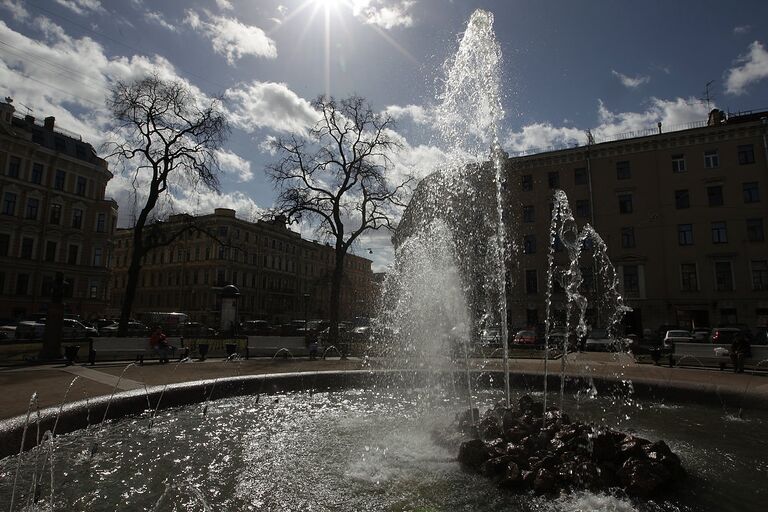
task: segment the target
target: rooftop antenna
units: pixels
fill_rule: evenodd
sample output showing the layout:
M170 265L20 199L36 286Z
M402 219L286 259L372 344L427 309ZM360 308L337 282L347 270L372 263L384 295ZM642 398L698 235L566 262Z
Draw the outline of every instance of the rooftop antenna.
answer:
M27 110L27 115L31 115L33 111L33 109L28 106L24 104L19 102L19 104Z
M699 98L701 102L702 101L706 102L708 113L711 109L711 100L713 99L710 94L710 88L711 86L714 82L714 80L710 80L712 81L707 82L705 86L704 98Z

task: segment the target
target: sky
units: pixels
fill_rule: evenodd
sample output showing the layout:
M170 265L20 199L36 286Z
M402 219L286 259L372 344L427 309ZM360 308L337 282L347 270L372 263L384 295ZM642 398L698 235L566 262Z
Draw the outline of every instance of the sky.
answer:
M716 107L731 112L768 109L768 1L686 1L385 0L0 0L0 95L12 97L19 114L56 117L57 126L76 132L98 149L110 124L104 101L111 83L139 78L153 72L165 78L184 80L201 98L220 97L233 129L219 155L223 170L221 193L177 190L170 201L175 212L206 213L217 207L235 208L242 219L255 220L272 206L277 194L263 169L276 159L266 144L272 137L304 133L315 119L309 102L323 94L341 98L356 94L366 98L375 110L394 116L403 148L395 159L392 182L408 175L420 178L446 165L447 151L436 136L435 99L440 90L444 62L454 53L471 12L480 7L495 14L494 30L503 54L502 76L504 117L501 128L502 145L508 153L583 143L588 128L599 141L662 124L669 129L706 118L708 110ZM388 232L377 232L364 237L354 251L374 260L374 271L384 270L393 257ZM116 171L106 193L120 204L120 226L130 225L133 208L130 178ZM309 239L317 238L309 225L293 226Z

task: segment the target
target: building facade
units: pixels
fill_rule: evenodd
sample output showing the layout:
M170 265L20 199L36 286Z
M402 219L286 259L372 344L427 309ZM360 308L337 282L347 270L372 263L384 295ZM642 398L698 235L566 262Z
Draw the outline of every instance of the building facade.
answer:
M330 280L335 260L333 247L302 239L299 234L288 229L284 218L278 217L271 221L250 222L237 218L235 210L219 208L213 214L200 216L174 215L159 230L173 241L150 252L144 260L133 310L135 316L152 311L181 311L189 314L192 319L219 328L220 292L225 285L234 284L240 291L238 306L240 321L260 319L277 324L296 320L329 318ZM345 260L345 278L342 286L341 319L368 315L371 301L372 261L349 253ZM117 315L123 301L133 233L133 229L117 229L110 297L112 314Z
M511 207L520 218L516 239L520 251L510 269L517 283L509 298L511 324L532 325L544 322L547 279L550 222L554 189L565 190L578 225L592 224L607 243L609 256L618 273L620 292L633 311L625 316L625 332L638 334L663 325L712 326L727 324L768 325L768 245L765 239L765 223L768 218L768 173L767 112L725 116L721 111L713 111L709 121L689 129L645 136L511 158L507 168ZM599 303L597 272L586 249L581 269L585 278L582 290ZM588 314L591 325L600 323L599 313L593 310ZM562 308L565 300L561 288L553 299Z
M92 146L76 135L56 127L54 117L47 117L42 124L29 115L17 117L11 99L0 103L0 246L0 318L19 319L35 314L46 314L56 272L62 272L65 280L64 298L65 312L90 318L102 315L107 306L108 263L112 250L111 237L116 224L118 207L114 200L105 198L105 187L112 176L105 161L97 156Z

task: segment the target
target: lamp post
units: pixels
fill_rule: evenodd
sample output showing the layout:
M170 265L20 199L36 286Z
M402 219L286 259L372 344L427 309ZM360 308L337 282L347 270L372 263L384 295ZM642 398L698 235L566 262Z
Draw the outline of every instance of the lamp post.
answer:
M308 302L310 295L309 293L303 293L304 303L304 323L305 339L305 343L309 343L308 319Z

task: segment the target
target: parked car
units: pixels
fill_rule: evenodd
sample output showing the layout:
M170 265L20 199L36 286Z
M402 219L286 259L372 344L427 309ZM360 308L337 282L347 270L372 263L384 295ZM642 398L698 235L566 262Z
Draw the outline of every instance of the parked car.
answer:
M16 337L15 332L17 327L15 323L5 323L0 326L0 341L13 341Z
M725 344L730 345L733 341L734 337L743 331L739 328L735 327L720 327L712 329L711 340L712 344Z
M141 337L149 335L149 328L140 322L134 321L129 321L126 330L126 336L133 337ZM118 336L119 323L115 323L102 329L101 332L103 336Z
M61 339L82 339L99 335L94 327L87 327L77 320L64 318L62 321ZM28 340L42 340L45 334L46 326L45 318L39 321L24 321L19 323L16 329L16 338Z
M29 320L27 321L22 321L17 324L15 331L15 337L19 340L41 340L43 337L46 323L34 320Z
M693 329L691 333L692 337L692 341L697 342L707 342L711 333L711 328L707 327L698 327Z
M199 322L185 322L179 326L178 331L179 335L186 337L212 337L216 335L216 331L212 328L206 326Z
M525 344L532 345L536 343L536 335L535 331L529 330L521 330L516 333L514 339L514 344Z
M272 334L272 329L268 321L262 320L250 320L243 323L243 330L246 335L261 336L267 336Z
M587 337L585 344L585 351L611 351L616 350L616 343L614 339L609 338L607 330L603 329L592 329Z
M80 339L98 336L99 334L98 330L92 326L88 326L77 320L64 318L62 326L62 339Z
M686 343L691 342L693 338L691 332L684 330L670 330L665 333L663 341L663 349L672 349L675 343Z

